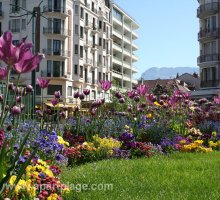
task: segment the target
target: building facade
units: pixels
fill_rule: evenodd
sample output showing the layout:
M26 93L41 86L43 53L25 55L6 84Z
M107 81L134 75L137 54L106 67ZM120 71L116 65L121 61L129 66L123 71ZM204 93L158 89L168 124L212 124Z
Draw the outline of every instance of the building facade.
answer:
M198 0L199 4L197 11L197 16L199 20L200 29L198 35L198 39L200 46L200 54L198 58L198 65L200 68L200 73L201 83L200 85L201 91L198 93L206 96L206 92L208 96L215 95L220 87L220 37L219 39L220 33L220 11L219 13L220 0Z
M137 72L137 68L133 65L138 59L134 52L138 49L137 44L136 46L135 41L138 37L137 33L135 32L139 27L136 21L131 17L121 8L117 4L112 4L112 37L113 41L112 48L113 46L112 59L112 80L114 85L125 90L132 88L132 84L137 84L137 81L133 79L133 74Z
M42 2L39 0L32 1L22 0L6 0L0 2L0 31L3 32L9 30L13 33L13 42L16 46L23 37L28 37L27 41L32 41L37 51L45 54L45 58L40 64L36 71L36 77L43 77L50 80L49 88L42 90L37 86L36 91L36 95L40 101L41 91L46 100L52 99L55 91L61 90L64 103L73 103L73 93L76 91L82 92L84 88L90 89L91 93L87 100L92 100L104 97L107 101L110 97L109 93L103 93L99 83L100 80L117 80L118 86L126 88L131 88L132 82L132 74L138 71L133 66L133 62L138 59L133 53L138 47L132 42L137 38L137 34L133 31L139 27L136 22L118 7L107 0L46 0ZM21 76L20 84L26 85L31 83L32 74L29 73ZM115 14L115 8L121 13L121 21L116 19ZM36 15L35 19L29 11L41 12L41 16ZM121 45L121 51L117 52L116 43ZM12 71L11 80L16 79L16 74ZM122 35L117 38L117 31ZM122 62L117 62L118 58Z

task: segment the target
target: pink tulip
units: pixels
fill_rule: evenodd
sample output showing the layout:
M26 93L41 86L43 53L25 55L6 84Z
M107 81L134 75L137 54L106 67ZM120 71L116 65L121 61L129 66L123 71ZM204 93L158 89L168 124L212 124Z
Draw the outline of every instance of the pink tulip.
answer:
M8 74L8 70L9 69L5 68L0 67L0 80L2 80L6 79L6 78Z
M51 102L53 106L56 106L59 102L59 100L57 99L52 99Z
M139 95L143 96L147 93L148 89L146 85L140 85L137 87L137 91Z
M100 80L101 88L105 91L107 91L111 88L112 82L107 80L106 81L102 80Z
M220 104L220 95L216 96L218 97L214 97L214 101L216 104Z
M0 38L0 59L4 61L7 65L13 65L18 62L20 53L20 48L15 47L12 43L12 36L11 32L8 32L8 31L4 33L3 34Z
M130 90L132 91L128 91L128 96L131 100L132 99L135 97L136 93L134 90Z
M26 87L26 91L27 93L31 93L33 90L33 89L32 85L27 85Z
M40 76L38 79L37 77L37 83L39 86L39 87L43 89L48 87L48 85L50 81L51 80L41 78Z
M19 115L21 112L21 108L17 106L13 106L13 107L11 111L12 115Z
M60 99L61 98L61 94L60 91L56 91L55 90L54 95L56 99Z
M83 92L86 96L90 94L90 90L88 89L83 89Z

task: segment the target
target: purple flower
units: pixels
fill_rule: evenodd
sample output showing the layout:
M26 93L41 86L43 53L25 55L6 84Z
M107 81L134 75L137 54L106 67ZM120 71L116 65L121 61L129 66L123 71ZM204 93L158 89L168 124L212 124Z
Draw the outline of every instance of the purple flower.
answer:
M39 87L43 89L48 87L50 80L41 78L42 77L38 77L37 79L37 83L39 86Z
M61 98L61 94L60 91L56 91L55 90L54 95L56 99L60 99Z
M21 102L21 96L16 96L16 102L19 103Z
M137 91L140 96L143 96L147 93L148 89L146 85L140 85L137 87Z
M52 99L51 102L53 106L56 106L59 102L59 100L57 99Z
M13 83L14 82L10 82L8 85L8 89L11 91L15 91L15 87Z
M75 106L73 110L75 111L73 112L78 112L79 110L79 106Z
M90 90L88 89L83 89L83 92L86 96L90 94Z
M74 94L74 98L79 98L79 92L75 92Z
M82 92L80 95L79 93L79 98L80 100L84 100L85 96Z
M123 97L121 93L118 91L115 92L115 97L117 97L119 99Z
M105 91L107 91L111 88L112 82L107 80L106 81L102 80L100 80L101 88Z
M33 92L33 88L32 85L27 85L26 88L26 92L29 93Z
M2 130L4 129L0 130L0 148L1 148L4 142L4 130Z
M14 115L18 115L22 112L21 111L20 107L16 106L13 106L11 110L11 114Z
M8 74L8 70L9 69L5 68L0 67L0 80L2 80L6 79L6 78Z
M124 97L123 97L119 99L119 103L122 103L120 104L125 103L125 101Z
M128 96L131 100L132 99L135 97L136 93L134 90L130 90L132 91L128 91Z
M216 97L214 97L214 101L216 104L220 104L220 94Z
M139 102L140 101L140 97L138 96L136 96L132 99L136 102Z

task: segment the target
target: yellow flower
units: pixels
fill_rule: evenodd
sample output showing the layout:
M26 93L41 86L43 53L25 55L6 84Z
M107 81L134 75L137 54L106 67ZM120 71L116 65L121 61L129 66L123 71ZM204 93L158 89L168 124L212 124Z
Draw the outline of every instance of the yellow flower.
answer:
M158 101L154 102L154 105L158 106L162 106L157 102Z
M47 196L47 200L57 200L58 196L56 193L55 194L51 194L48 198Z
M215 137L216 137L217 133L218 132L213 131L215 132L212 132L212 136Z
M203 140L195 140L194 143L199 145L203 144Z
M61 136L58 136L58 142L59 144L63 144L65 146L69 146L69 143L64 140Z
M145 116L148 118L152 118L152 114L150 113Z
M13 177L12 175L9 181L9 184L12 185L13 185L17 177L18 176L13 175Z
M180 140L179 142L181 145L186 144L186 140L182 139L184 140Z

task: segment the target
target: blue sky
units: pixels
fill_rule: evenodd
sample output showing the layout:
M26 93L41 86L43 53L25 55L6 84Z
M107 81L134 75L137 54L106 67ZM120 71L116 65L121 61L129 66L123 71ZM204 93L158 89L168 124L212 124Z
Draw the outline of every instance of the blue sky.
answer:
M134 18L139 23L140 27L138 31L139 38L136 42L140 49L136 53L140 60L134 64L139 68L139 72L135 78L139 78L145 70L151 67L197 67L197 58L199 54L199 44L197 40L197 35L199 28L198 18L196 16L196 12L198 5L197 0L115 0L115 2Z

